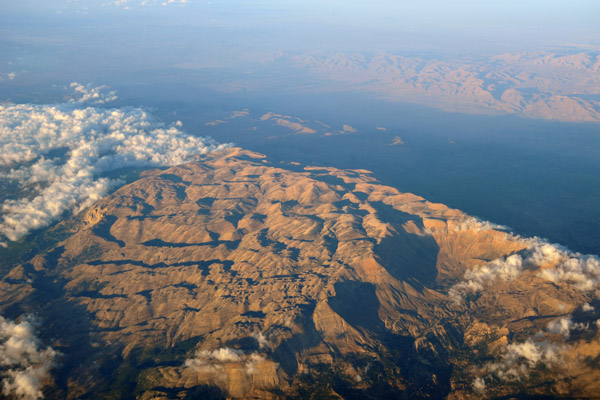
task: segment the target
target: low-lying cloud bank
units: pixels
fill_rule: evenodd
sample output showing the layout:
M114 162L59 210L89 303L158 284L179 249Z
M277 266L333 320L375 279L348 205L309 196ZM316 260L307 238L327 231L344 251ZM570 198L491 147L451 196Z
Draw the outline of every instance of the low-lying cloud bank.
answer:
M475 392L482 393L486 392L488 385L490 381L500 384L503 382L518 381L528 378L531 369L542 366L546 368L551 368L557 365L561 361L562 355L568 348L568 346L560 346L545 340L528 339L525 342L509 344L505 349L501 359L497 362L490 362L483 365L480 371L485 375L477 376L472 383L472 387Z
M504 382L517 381L528 378L532 369L542 367L548 369L554 368L563 364L565 355L572 352L572 347L567 342L572 332L588 331L592 329L588 323L578 323L573 321L571 316L554 319L545 328L532 337L522 342L511 343L505 346L499 361L485 363L478 372L484 374L475 378L471 385L474 391L481 393L486 391L489 383L500 384ZM600 329L600 320L596 320L595 325ZM590 309L584 305L583 310Z
M54 364L58 353L50 347L42 348L41 343L35 334L35 328L39 325L33 317L26 317L19 323L11 322L0 316L0 377L2 381L2 395L29 400L35 400L43 398L42 389L44 382L50 378L50 371Z
M529 248L517 254L494 260L480 267L468 269L463 276L462 281L453 286L449 291L449 297L459 304L466 295L481 292L485 286L489 285L496 281L511 281L517 278L526 270L533 271L536 276L556 284L567 283L583 292L596 292L600 290L600 258L594 255L585 255L578 253L574 253L559 245L546 243L538 239L528 239Z
M180 122L167 126L143 109L130 107L115 109L84 107L81 103L102 104L115 98L114 92L106 91L105 87L93 88L75 83L71 85L77 94L76 100L69 103L52 105L19 104L15 105L0 105L0 180L16 183L30 193L28 197L5 200L1 206L2 221L0 225L0 233L12 241L19 240L32 230L44 227L57 220L67 211L77 212L89 206L104 196L112 189L122 184L120 180L106 178L103 174L125 167L150 167L178 165L196 156L227 147L207 138L193 136L183 131Z
M555 344L544 340L538 341L529 338L527 341L520 343L515 343L508 345L504 354L500 362L487 364L484 369L495 375L502 380L518 380L528 377L530 369L540 365L544 365L550 367L556 364L560 359L561 348Z
M483 294L498 288L506 293L524 290L519 284L524 281L538 284L542 282L551 282L561 289L573 289L589 299L600 296L600 258L595 255L586 255L570 251L561 245L548 243L538 238L521 238L510 233L506 227L498 226L474 219L468 219L448 227L456 232L493 229L506 231L507 238L517 242L521 245L522 250L471 268L467 268L462 277L448 291L449 298L457 305L462 305L472 294ZM561 316L552 320L543 328L534 335L522 341L499 345L493 349L495 361L489 361L471 371L473 375L470 388L477 394L498 393L497 389L507 385L522 382L538 371L564 368L566 362L573 362L573 353L577 348L572 344L583 335L596 335L600 326L600 320L595 315L596 308L588 302L577 304L578 313L589 313L583 322L578 322L581 314L575 319L573 315Z

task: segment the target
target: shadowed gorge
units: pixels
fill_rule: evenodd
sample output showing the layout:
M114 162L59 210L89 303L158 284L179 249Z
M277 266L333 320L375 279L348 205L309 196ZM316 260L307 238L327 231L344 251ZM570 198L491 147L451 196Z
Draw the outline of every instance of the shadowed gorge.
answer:
M375 332L384 326L378 315L379 311L379 301L376 295L374 284L351 281L337 282L334 286L335 296L329 299L329 304L336 313L355 328L363 328ZM355 300L360 298L360 302Z

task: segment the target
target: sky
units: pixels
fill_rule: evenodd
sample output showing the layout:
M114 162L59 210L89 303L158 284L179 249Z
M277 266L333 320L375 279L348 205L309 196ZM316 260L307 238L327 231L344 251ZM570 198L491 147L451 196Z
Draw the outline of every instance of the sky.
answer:
M12 30L16 27L9 22L19 20L20 29L27 29L27 20L41 28L51 37L67 28L65 22L92 30L99 17L108 29L122 27L169 27L180 32L187 28L211 27L215 33L221 30L244 32L246 41L253 38L259 43L279 38L278 46L313 46L324 42L339 47L395 45L402 36L409 35L410 39L442 44L453 38L455 47L547 45L573 43L600 46L600 2L592 0L510 0L500 1L462 0L450 2L438 0L414 1L386 1L331 0L327 1L257 0L182 0L172 0L167 3L155 0L26 0L1 3L1 18ZM210 41L217 38L203 38Z
M280 0L23 0L0 2L0 80L16 82L27 73L27 85L67 84L74 81L113 85L121 78L131 81L130 74L139 76L182 64L201 61L204 66L219 68L226 74L226 68L247 68L248 60L259 52L293 52L301 54L315 52L413 52L426 57L491 55L506 52L539 50L553 47L576 46L596 51L600 49L600 2L591 0L476 1L472 0L452 1L430 0L417 2L380 0L367 2L355 0L303 1Z

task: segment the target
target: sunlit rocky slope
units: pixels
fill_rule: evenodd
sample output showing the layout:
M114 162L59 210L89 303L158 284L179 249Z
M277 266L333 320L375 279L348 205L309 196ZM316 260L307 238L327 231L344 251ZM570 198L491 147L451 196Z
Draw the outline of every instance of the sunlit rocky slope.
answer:
M50 229L66 238L48 251L6 272L0 284L0 312L15 321L30 312L38 315L40 341L59 352L43 393L50 398L432 398L488 398L521 394L593 398L600 391L600 354L596 292L600 275L598 258L573 254L559 247L517 237L447 207L378 183L366 171L303 167L295 164L271 164L263 155L231 148L167 170L156 170L122 188L75 217Z

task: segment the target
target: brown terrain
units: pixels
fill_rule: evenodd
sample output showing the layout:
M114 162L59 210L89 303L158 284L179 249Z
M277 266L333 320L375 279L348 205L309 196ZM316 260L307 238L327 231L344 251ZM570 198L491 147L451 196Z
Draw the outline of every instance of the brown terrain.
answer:
M426 105L448 111L479 114L514 114L528 118L578 122L600 122L600 55L582 52L538 52L530 53L502 54L484 58L461 57L442 59L432 59L388 53L369 55L361 53L345 54L286 55L282 57L286 62L306 69L317 76L336 82L337 86L349 90L370 91L390 100Z
M573 274L550 279L583 256L552 256L552 248L541 247L544 257L532 253L536 244L478 221L459 211L377 183L366 170L344 170L272 163L260 154L234 148L165 170L155 170L121 188L82 213L50 229L66 238L54 247L11 269L0 282L0 314L15 319L26 313L35 313L42 319L41 338L62 354L44 391L49 398L234 398L238 399L313 398L492 398L505 396L598 397L600 382L599 302L593 299L596 281L573 283ZM589 258L581 276L594 277L595 258ZM507 265L518 258L525 260L516 277Z
M533 119L573 122L600 122L600 55L597 50L573 47L566 47L541 51L497 54L488 56L446 55L421 56L399 52L335 52L301 53L275 51L251 52L241 49L236 53L243 54L244 62L252 62L262 69L270 71L264 78L253 74L250 79L237 77L232 80L205 83L216 90L223 90L223 84L231 91L245 90L260 91L284 87L299 93L368 93L385 100L426 106L449 112L490 115L512 115ZM174 66L183 70L213 68L212 64L206 64L206 57L192 56L193 61ZM293 127L299 131L304 128L300 124Z

